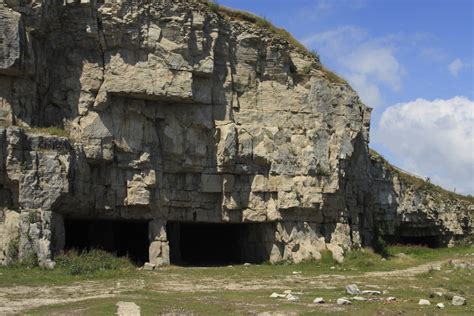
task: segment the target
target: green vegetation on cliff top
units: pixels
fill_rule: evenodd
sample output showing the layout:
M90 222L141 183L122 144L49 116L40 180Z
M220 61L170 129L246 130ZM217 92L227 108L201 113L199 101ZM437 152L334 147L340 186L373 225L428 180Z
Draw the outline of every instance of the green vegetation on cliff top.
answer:
M443 188L426 180L416 176L408 173L392 165L381 155L373 149L369 149L369 153L371 157L379 158L382 162L385 168L392 173L397 175L401 183L405 185L413 187L416 191L420 191L426 193L432 192L431 193L440 195L442 197L452 199L458 199L466 201L474 204L474 197L470 195L467 196L450 191Z
M204 1L212 12L228 17L234 20L248 22L264 29L266 29L273 34L287 41L291 45L307 56L315 60L314 65L311 66L323 72L328 80L331 82L341 84L348 85L347 81L334 72L330 70L321 64L319 54L314 50L310 50L296 39L295 39L291 33L282 28L277 27L264 17L261 17L245 11L230 8L220 5L219 5L217 1L198 0L200 1ZM308 69L302 69L304 75L309 73Z

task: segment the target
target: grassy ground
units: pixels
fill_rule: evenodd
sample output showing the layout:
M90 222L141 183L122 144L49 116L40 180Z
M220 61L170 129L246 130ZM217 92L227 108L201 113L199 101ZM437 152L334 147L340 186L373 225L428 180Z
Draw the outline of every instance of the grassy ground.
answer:
M38 268L24 269L18 267L0 268L0 315L4 306L18 304L17 310L24 314L41 315L61 314L112 315L117 311L117 301L134 302L141 307L142 316L168 313L183 314L228 315L255 314L266 312L301 315L322 314L393 315L397 314L418 315L448 314L457 315L474 315L474 271L467 269L455 269L447 260L474 262L474 248L429 249L418 247L389 247L388 251L391 256L385 260L368 250L349 253L343 264L335 264L327 254L320 262L307 262L295 265L261 265L200 268L166 267L153 271L137 270L121 265L109 270L100 269L73 275L68 267L64 266L52 271L46 271ZM337 298L350 295L345 293L345 285L356 282L360 289L378 289L386 292L380 296L368 297L371 301L355 302L347 307L334 304ZM298 302L292 303L282 299L274 299L269 297L272 292L282 293L285 289L302 293ZM450 304L452 295L462 295L469 303L465 306L457 307ZM431 300L432 306L421 306L417 304L420 297ZM317 305L311 302L318 296L324 297L327 304ZM447 307L442 310L435 308L438 302L443 302ZM385 301L387 296L394 296L398 299L393 302ZM443 297L430 297L436 292L444 292ZM429 266L440 266L444 263L439 271ZM54 299L45 305L44 299Z

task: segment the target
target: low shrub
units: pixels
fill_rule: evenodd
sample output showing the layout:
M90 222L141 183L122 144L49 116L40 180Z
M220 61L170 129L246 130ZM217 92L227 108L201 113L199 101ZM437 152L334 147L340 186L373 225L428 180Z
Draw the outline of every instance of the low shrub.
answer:
M214 1L210 1L206 4L208 4L208 6L212 12L217 13L219 12L220 8L220 6L217 1L213 0Z
M82 252L82 253L72 250L55 258L58 267L62 269L69 274L74 275L80 275L93 274L104 271L129 270L134 267L131 261L126 257L119 257L103 250L93 249L91 250Z
M52 127L36 127L26 128L26 131L33 134L44 134L68 138L69 137L69 133L64 129L60 127L50 126Z
M345 260L344 262L346 266L354 267L365 270L366 269L380 264L382 257L370 249L361 248L363 249L359 249L348 251L345 255Z

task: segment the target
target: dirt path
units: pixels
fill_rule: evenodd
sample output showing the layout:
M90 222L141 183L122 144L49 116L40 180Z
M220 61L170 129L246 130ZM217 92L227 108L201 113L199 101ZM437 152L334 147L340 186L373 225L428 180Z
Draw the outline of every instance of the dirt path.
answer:
M57 286L39 287L19 286L8 288L0 288L0 315L9 314L13 314L47 305L70 303L92 299L114 297L126 291L140 290L144 287L144 280L137 280L132 282L130 281L108 282L100 281L74 283L73 285Z
M121 301L116 304L118 308L117 309L117 315L120 316L140 316L140 307L134 303L132 302L123 302Z
M70 303L92 299L116 297L125 292L146 289L158 292L167 292L172 291L176 292L219 291L256 291L270 288L277 289L285 289L290 285L300 284L322 289L334 289L342 283L365 279L387 279L403 277L410 277L436 269L440 269L442 265L450 261L457 262L467 262L474 263L474 258L467 258L462 260L447 260L432 262L405 269L386 271L368 272L356 275L325 274L316 276L288 275L277 278L258 280L253 279L239 280L226 280L211 278L200 278L198 282L191 278L187 279L174 271L158 282L149 282L147 285L144 279L132 280L99 281L79 282L71 285L40 287L19 286L8 288L0 288L0 314L12 314L48 305Z

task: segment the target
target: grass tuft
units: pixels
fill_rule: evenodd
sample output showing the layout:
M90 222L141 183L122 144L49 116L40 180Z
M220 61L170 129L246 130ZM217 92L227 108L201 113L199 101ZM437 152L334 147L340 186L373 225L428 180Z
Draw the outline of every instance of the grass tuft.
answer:
M393 166L381 155L373 149L369 149L369 153L371 157L377 158L381 160L385 168L393 174L397 175L401 183L407 186L412 187L415 191L419 191L425 193L434 193L438 194L442 197L452 199L457 199L469 202L474 204L474 197L470 195L465 196L445 189L426 180L407 173Z
M214 1L206 1L207 5L213 12L221 14L234 20L242 21L251 23L256 25L267 30L281 38L285 39L288 43L297 48L307 55L316 58L319 63L319 55L314 51L310 51L302 44L297 40L287 31L285 29L279 28L272 24L268 19L264 17L260 17L254 14L247 12L226 7L219 5Z
M327 79L331 82L335 83L348 85L347 81L340 76L334 72L323 66L322 65L321 70L325 75Z
M55 258L58 267L62 269L67 273L71 275L90 275L105 271L130 270L134 268L132 262L127 257L118 257L112 254L102 250L92 249L92 250L79 253L74 250L68 252Z
M26 128L25 130L30 133L35 134L47 134L49 135L63 137L68 138L69 134L65 129L57 127L52 126L50 127L38 127Z
M220 9L220 7L219 3L215 0L210 0L212 1L208 1L207 4L210 10L215 13L218 13Z

